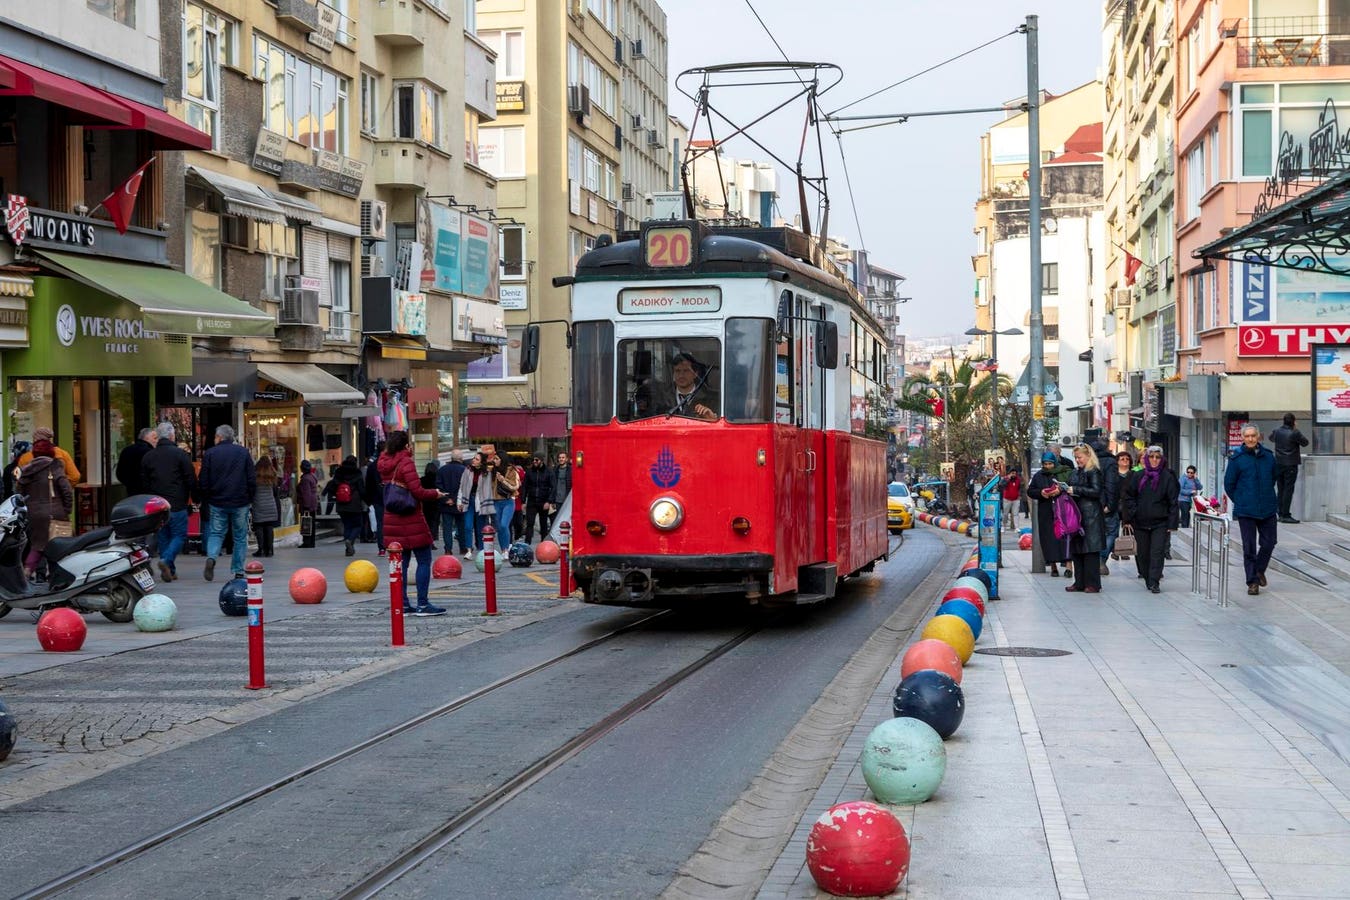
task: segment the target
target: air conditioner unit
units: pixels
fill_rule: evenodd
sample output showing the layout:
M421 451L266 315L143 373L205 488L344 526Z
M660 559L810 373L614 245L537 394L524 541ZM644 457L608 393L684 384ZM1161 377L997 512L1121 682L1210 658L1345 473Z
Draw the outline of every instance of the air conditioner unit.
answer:
M319 325L319 292L302 288L287 288L284 293L278 314L278 323L282 325Z
M633 58L645 58L643 42L640 38L631 42L631 54Z
M571 83L568 87L568 113L576 115L585 116L590 114L591 104L589 88L585 85Z
M362 238L374 240L385 240L387 232L387 206L385 201L377 200L362 200L360 214L360 232Z
M650 147L658 147L662 145L660 137L656 129L649 129L647 137L647 145Z
M622 200L629 201L634 199L634 187L632 183L624 182L622 185Z
M635 130L641 130L643 126L643 119L641 114L631 114L631 127Z
M384 256L371 254L361 255L361 274L364 277L383 276L386 274L386 260Z

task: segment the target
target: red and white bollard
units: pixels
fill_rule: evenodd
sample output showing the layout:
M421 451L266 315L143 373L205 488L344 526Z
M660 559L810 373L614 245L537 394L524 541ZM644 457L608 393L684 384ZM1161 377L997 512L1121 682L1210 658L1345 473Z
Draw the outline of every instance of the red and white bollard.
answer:
M569 597L574 589L570 573L569 560L570 542L570 523L564 520L559 527L560 540L559 541L560 555L559 559L560 599Z
M485 615L490 616L498 615L496 599L494 543L495 529L490 524L483 528L484 542Z
M246 689L254 690L266 688L264 665L264 629L262 588L264 568L260 562L253 560L246 564L248 634L249 680Z
M391 612L391 645L397 647L405 645L404 636L402 548L400 543L394 542L387 545L386 550L389 561L389 577Z

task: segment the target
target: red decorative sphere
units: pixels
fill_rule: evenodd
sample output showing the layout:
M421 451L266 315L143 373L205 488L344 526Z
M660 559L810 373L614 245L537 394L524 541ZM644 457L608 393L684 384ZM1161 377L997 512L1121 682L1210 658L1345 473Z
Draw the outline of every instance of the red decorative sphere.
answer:
M315 568L303 568L296 571L291 577L289 583L289 591L292 598L297 604L318 604L326 597L327 585L326 578L321 571Z
M432 578L437 579L459 579L462 575L462 566L458 559L452 554L445 554L436 559L432 567Z
M910 859L910 846L905 830L897 818L885 808L866 801L852 801L834 806L819 818L809 833L806 854L808 867L817 885L829 894L851 897L882 896L893 892L906 875Z
M946 642L935 639L923 639L908 647L902 658L901 680L916 671L924 669L934 669L948 675L958 684L962 681L963 666L955 650Z
M87 634L87 627L82 617L74 610L67 607L50 609L42 615L37 625L37 638L44 651L53 652L72 652L81 650Z
M1023 534L1019 536L1018 543L1018 549L1025 551L1032 549L1032 534Z
M557 563L561 555L561 549L557 543L549 540L544 540L536 548L535 554L537 561L543 564L550 564Z
M976 607L982 618L986 613L985 601L978 591L971 587L957 586L949 589L942 597L940 602L957 599L968 601Z

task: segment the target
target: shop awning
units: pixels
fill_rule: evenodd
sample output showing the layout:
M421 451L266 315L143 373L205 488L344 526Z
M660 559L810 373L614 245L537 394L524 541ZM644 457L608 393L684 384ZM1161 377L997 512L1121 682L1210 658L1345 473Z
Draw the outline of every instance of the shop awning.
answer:
M558 409L490 410L481 409L467 411L467 424L470 440L479 441L489 438L563 438L567 436L567 411Z
M163 110L120 96L109 94L110 97L130 111L132 122L129 126L95 125L90 127L101 130L138 130L151 134L151 145L159 150L213 149L213 140L211 136L180 120Z
M427 360L427 348L415 339L399 336L383 334L368 335L370 340L378 346L382 358L389 359Z
M287 217L312 225L320 226L324 219L322 211L318 206L303 199L283 192L267 189L263 189L268 196L284 211Z
M299 394L306 402L324 403L364 402L366 396L344 381L312 364L257 363L259 376Z
M30 298L34 296L34 284L31 278L20 276L0 275L0 296Z
M225 212L272 224L285 224L286 213L260 186L247 181L197 167L188 167L188 174L219 195L224 204Z
M33 97L62 107L74 114L73 120L133 127L133 115L131 109L107 93L75 80L5 56L0 57L0 95Z
M274 317L176 270L116 262L99 258L44 251L36 253L54 269L97 290L125 299L141 308L146 328L163 333L208 336L272 336L276 325Z

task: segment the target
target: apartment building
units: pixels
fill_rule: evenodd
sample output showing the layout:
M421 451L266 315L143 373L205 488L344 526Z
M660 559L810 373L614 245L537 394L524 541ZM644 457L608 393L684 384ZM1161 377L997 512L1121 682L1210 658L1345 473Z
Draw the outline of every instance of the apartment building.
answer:
M621 230L634 228L640 223L654 216L655 194L670 190L672 168L678 170L678 163L668 143L671 129L662 127L668 117L669 82L665 12L656 0L623 0L622 33L616 37L614 54L621 67L621 112L619 126L624 132L620 170Z

